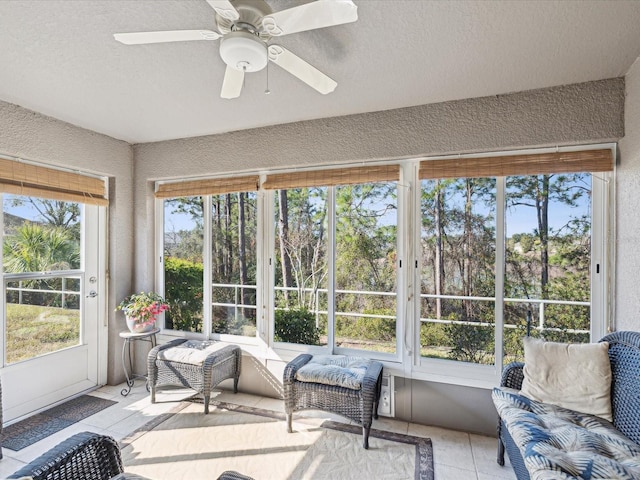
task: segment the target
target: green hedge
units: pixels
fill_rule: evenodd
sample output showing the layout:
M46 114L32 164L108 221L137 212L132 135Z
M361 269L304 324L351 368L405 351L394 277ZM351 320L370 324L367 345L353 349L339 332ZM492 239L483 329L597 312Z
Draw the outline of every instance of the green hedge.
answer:
M184 331L202 331L203 286L203 264L172 257L165 257L165 297L170 307L166 315L166 327Z
M292 310L275 310L275 329L274 336L276 341L281 342L310 345L320 345L320 331L316 326L316 322L314 314L305 309L296 309Z

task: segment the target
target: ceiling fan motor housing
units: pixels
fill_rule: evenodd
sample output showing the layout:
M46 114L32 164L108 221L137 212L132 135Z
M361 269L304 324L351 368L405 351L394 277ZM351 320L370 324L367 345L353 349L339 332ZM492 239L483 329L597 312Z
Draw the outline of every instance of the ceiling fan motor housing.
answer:
M226 35L221 39L220 48L220 55L227 66L238 70L248 72L254 72L262 70L266 66L268 59L268 55L267 46L265 42L255 35L245 31L235 31Z

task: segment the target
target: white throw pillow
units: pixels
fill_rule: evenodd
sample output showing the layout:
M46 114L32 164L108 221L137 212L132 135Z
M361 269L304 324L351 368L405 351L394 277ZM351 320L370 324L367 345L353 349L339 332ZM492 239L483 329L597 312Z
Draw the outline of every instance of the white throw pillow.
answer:
M529 337L523 338L525 357L524 377L521 394L533 400L551 404L584 413L595 415L612 421L611 400L610 396L612 376L607 342L592 344L569 344L549 342Z

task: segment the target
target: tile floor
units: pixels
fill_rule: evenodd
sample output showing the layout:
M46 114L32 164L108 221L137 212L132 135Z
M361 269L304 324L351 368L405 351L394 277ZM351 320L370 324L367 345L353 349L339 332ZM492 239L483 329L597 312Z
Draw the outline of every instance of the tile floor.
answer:
M174 401L178 401L189 395L189 391L182 389L157 394L158 403L151 405L147 391L141 383L137 383L131 393L126 397L119 395L124 385L103 387L90 394L118 401L118 403L61 431L17 452L2 448L4 458L0 461L0 478L4 478L47 450L73 434L83 431L89 431L106 434L120 440L149 421L155 416L166 412L175 405ZM382 417L374 422L373 428L406 434L431 438L434 451L435 480L511 480L515 479L507 458L505 467L498 466L495 460L496 450L496 439L494 438L417 424ZM236 394L223 390L213 394L216 400L262 408L283 411L283 401L240 393ZM312 411L300 413L300 416L320 417L338 421L346 421L341 417Z

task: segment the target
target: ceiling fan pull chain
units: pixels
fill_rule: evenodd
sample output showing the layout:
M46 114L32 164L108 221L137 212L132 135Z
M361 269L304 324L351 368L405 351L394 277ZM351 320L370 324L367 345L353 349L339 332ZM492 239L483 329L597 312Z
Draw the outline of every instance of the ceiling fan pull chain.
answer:
M264 92L267 96L268 95L271 93L269 87L269 65L267 62L266 71L266 88Z

